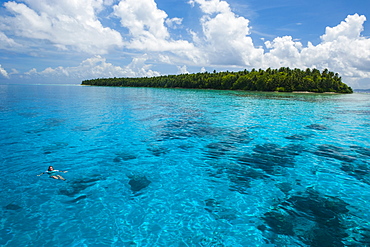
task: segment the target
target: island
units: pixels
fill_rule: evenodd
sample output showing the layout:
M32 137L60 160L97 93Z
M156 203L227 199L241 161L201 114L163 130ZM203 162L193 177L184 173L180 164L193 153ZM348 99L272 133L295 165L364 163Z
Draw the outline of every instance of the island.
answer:
M282 67L278 69L273 69L269 68L265 70L261 69L257 70L253 69L250 71L245 70L237 72L208 72L188 74L170 75L166 75L154 77L139 77L133 78L129 77L119 78L101 78L86 80L82 81L82 85L99 86L134 87L180 88L197 89L241 90L246 91L308 92L317 93L353 93L353 89L344 83L339 75L326 69L321 72L317 69L312 69L308 68L303 70L297 68L293 69L286 67Z

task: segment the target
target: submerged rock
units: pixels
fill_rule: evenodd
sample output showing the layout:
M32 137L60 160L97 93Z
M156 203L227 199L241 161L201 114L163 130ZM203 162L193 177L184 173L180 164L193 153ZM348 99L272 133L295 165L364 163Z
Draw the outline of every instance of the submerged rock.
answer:
M345 215L350 212L347 208L348 204L338 198L322 195L311 189L307 189L306 193L299 193L290 197L285 201L277 205L270 211L266 212L262 218L268 226L260 226L257 228L264 232L270 231L276 234L291 236L295 236L306 245L319 247L324 246L344 246L343 241L348 236L345 221ZM274 244L275 238L270 238L269 241ZM271 233L265 235L271 237Z
M22 209L22 207L16 204L11 203L9 204L5 206L4 205L4 209L9 210L18 210Z
M301 141L305 140L311 136L307 134L295 134L290 136L288 136L284 138L290 140L295 141Z
M129 184L131 187L132 192L136 193L145 188L149 186L151 182L151 181L146 178L146 176L136 175L134 175L129 177L130 179Z
M78 194L80 193L87 188L92 186L96 184L96 182L101 180L100 178L96 178L92 177L92 178L81 179L75 180L70 182L70 187L66 189L60 189L59 193L70 197L74 197Z
M214 158L216 159L226 155L227 152L231 150L231 148L228 144L220 142L216 143L209 143L206 147L205 153L206 157L210 158Z
M293 187L291 183L283 182L281 183L276 184L276 188L277 186L284 194L288 194L293 188Z
M325 144L320 146L319 146L316 152L313 153L316 154L316 155L326 157L333 158L342 161L348 162L352 162L356 160L356 158L347 154L346 155L347 150L341 147L334 146L334 145Z
M307 128L315 130L329 130L329 128L324 125L318 124L313 124L306 126Z
M123 153L119 154L115 157L113 161L116 162L126 161L135 159L137 158L136 156L129 153Z
M260 169L264 171L270 175L278 175L282 172L282 168L290 168L294 167L294 157L299 154L303 151L303 147L299 145L289 145L283 147L273 143L268 143L261 145L256 145L254 149L253 148L254 153L250 154L246 154L238 158L238 161L242 164L247 165L256 169Z
M71 204L77 203L81 200L88 198L87 197L87 195L84 195L80 196L72 200L66 202L69 203L73 203Z
M359 146L351 146L350 148L354 150L356 152L360 154L365 156L370 157L370 148L367 148Z
M227 173L228 179L232 182L230 185L230 190L232 191L236 191L242 194L248 194L248 189L252 186L249 184L253 181L251 180L264 179L269 177L263 173L263 171L255 169L248 167L241 166L241 167L234 166L227 169Z
M362 182L369 184L370 184L370 165L366 163L343 163L340 169L345 172L349 175L357 179Z
M262 218L271 229L274 233L279 234L291 236L295 236L293 221L294 223L294 218L286 212L282 211L283 210L277 211L270 211L264 214ZM260 229L264 229L261 226Z

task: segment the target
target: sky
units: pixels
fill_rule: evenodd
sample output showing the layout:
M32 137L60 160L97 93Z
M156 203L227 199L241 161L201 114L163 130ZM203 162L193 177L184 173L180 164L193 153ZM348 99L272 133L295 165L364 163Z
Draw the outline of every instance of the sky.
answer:
M5 84L45 83L50 84L59 83L78 84L87 79L113 77L149 77L162 75L219 71L233 71L287 67L304 69L309 68L328 69L339 74L344 82L355 89L370 89L370 0L168 0L18 0L8 1L0 0L0 83Z

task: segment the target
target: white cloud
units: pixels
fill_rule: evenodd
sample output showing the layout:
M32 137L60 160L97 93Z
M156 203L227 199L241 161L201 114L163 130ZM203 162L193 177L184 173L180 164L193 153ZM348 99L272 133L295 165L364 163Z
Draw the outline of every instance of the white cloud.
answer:
M170 19L171 18L167 18L165 21L166 25L171 28L176 28L176 25L181 25L183 20L182 18L178 18L177 17Z
M7 37L4 33L0 31L0 49L5 49L10 50L17 49L21 47L21 45L16 42L12 39Z
M189 3L193 6L199 5L204 14L200 21L203 33L198 33L192 32L193 40L197 47L204 51L208 66L215 65L248 67L261 68L274 67L272 68L287 67L327 69L340 73L345 81L350 81L354 86L357 79L370 77L370 39L360 36L363 29L363 24L367 17L356 14L347 16L346 20L334 27L327 27L325 34L321 36L322 42L315 46L309 43L305 48L302 43L290 36L277 37L271 41L265 41L266 52L261 48L255 47L250 36L250 31L249 20L234 14L226 1L218 0L190 0Z
M106 59L98 55L93 57L92 57L85 60L75 67L61 67L53 68L49 67L39 73L35 68L31 70L24 74L29 76L41 78L61 78L61 80L70 80L74 81L88 79L92 78L131 77L147 77L158 76L161 74L150 69L151 65L146 64L147 58L145 55L141 57L134 58L130 64L124 67L116 66L112 64L107 62Z
M36 69L34 68L24 74L29 75L33 76L31 75L37 75L38 73Z
M170 51L176 53L178 52L184 54L184 51L194 51L194 46L186 40L172 40L166 26L165 25L166 21L172 24L181 22L179 18L173 19L167 19L168 15L162 10L158 9L154 0L143 0L139 1L135 0L121 0L118 5L114 5L114 15L120 18L121 25L129 29L131 37L129 44L127 44L127 48L148 51L153 51L157 52Z
M355 87L360 86L355 82L362 78L370 78L370 39L360 36L363 29L363 24L366 19L365 16L350 15L341 23L334 27L327 27L325 34L321 36L322 42L315 46L308 42L307 47L303 47L301 43L293 41L291 36L275 38L272 42L268 41L265 42L266 48L270 49L264 56L264 62L262 67L276 67L285 66L303 68L309 67L312 68L317 68L321 70L327 68L332 71L338 72L343 77L344 81L349 83Z
M123 43L121 35L116 31L102 25L98 19L96 14L103 9L103 1L99 0L60 1L58 0L25 0L28 5L11 1L4 4L6 8L13 16L7 16L0 18L3 23L2 28L8 32L13 32L17 37L46 40L59 49L64 50L71 49L88 53L97 54L105 54L110 49L114 47L122 47Z
M185 65L181 66L177 66L178 71L177 74L189 74L188 69L187 71L187 66Z
M275 38L272 42L268 41L265 42L265 47L271 50L264 55L263 60L264 58L263 67L271 67L275 68L282 67L302 67L301 54L300 52L302 48L302 44L299 42L292 41L292 37L288 36L280 37Z
M249 35L250 33L249 20L234 14L231 10L229 5L226 1L212 0L208 1L204 0L193 0L189 2L193 5L196 3L200 5L200 8L204 14L200 21L203 32L201 35L193 33L193 40L206 54L206 59L210 65L226 65L249 66L260 63L263 55L263 49L257 48L254 47L252 39Z
M152 65L144 63L146 62L148 58L146 54L142 55L144 56L134 58L132 61L126 68L128 70L132 77L150 77L159 76L160 74L159 72L155 71L154 71L150 69L151 66Z
M124 53L133 56L131 64L122 67L113 65L100 56L95 56L84 61L77 67L60 67L48 68L42 71L30 70L26 75L39 77L56 76L78 79L117 76L148 76L159 75L159 73L151 70L148 61L177 66L179 71L185 72L189 66L210 67L216 69L230 67L243 69L247 68L288 67L328 69L339 73L346 81L353 85L365 78L370 78L370 39L360 35L364 28L365 16L356 14L347 16L344 21L333 27L327 27L319 44L315 45L309 42L306 46L293 37L287 36L264 39L264 48L255 46L250 35L251 31L250 21L244 17L235 14L226 0L189 0L188 4L200 9L199 27L188 27L188 40L183 38L184 32L177 32L188 22L178 17L169 18L167 13L159 8L154 0L24 0L22 4L11 0L3 5L10 15L0 16L0 49L15 51L29 48L28 53L46 57L48 53L40 53L49 50L50 44L57 48L56 55L58 51L76 51L95 55L108 53L115 48L121 48ZM118 30L125 30L120 27L115 30L117 20L126 31L125 42ZM112 23L110 27L103 26L100 15L105 15L110 19L103 19ZM173 39L175 31L180 39ZM15 73L1 73L10 77Z
M133 37L138 37L143 36L149 38L164 39L169 38L169 34L166 27L164 26L164 22L168 15L163 11L157 8L157 6L154 0L143 0L139 1L135 0L121 0L118 5L114 5L114 13L116 16L121 18L121 22L122 26L127 27Z
M147 53L151 57L161 62L166 61L172 64L181 63L196 64L204 60L201 50L197 48L194 44L186 40L179 39L177 40L173 39L167 27L176 28L182 23L182 19L178 18L168 18L168 15L163 10L159 10L154 0L143 0L139 1L135 0L121 0L117 5L113 6L113 14L120 19L121 25L129 30L129 38L125 47L128 49Z
M277 37L271 41L265 41L266 52L261 48L255 47L250 36L250 31L249 20L238 16L233 13L226 1L218 0L190 0L189 3L193 6L199 5L204 14L200 21L203 33L198 33L192 32L193 40L197 47L204 51L208 66L217 65L261 68L274 67L272 68L287 67L328 69L337 72L343 77L345 82L350 82L354 87L357 80L370 77L370 39L360 36L363 29L363 24L367 17L356 14L347 16L345 20L335 27L327 27L325 34L321 36L322 42L315 46L310 43L305 47L299 40L294 39L290 36Z
M0 75L4 77L9 79L9 76L7 71L3 68L2 67L0 64Z
M7 74L10 75L14 75L19 74L19 70L18 72L17 70L13 68L11 72Z
M193 7L195 4L195 3L199 4L202 11L203 12L210 15L213 14L222 13L226 13L231 11L229 5L226 1L214 0L190 0L189 2Z
M366 20L366 17L362 15L355 14L353 15L348 15L347 18L338 25L334 27L328 27L327 26L325 34L320 38L325 42L332 42L337 40L341 37L345 37L349 39L356 39L360 38L360 34L363 30L363 24Z

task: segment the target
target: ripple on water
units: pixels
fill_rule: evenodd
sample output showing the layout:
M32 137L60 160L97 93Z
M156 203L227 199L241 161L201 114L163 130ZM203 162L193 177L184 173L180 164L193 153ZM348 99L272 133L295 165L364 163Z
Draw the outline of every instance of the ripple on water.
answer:
M4 138L0 138L0 158L2 177L0 195L0 209L2 216L0 223L0 245L11 246L238 246L366 246L370 241L370 218L368 207L370 199L370 153L368 124L370 117L364 108L370 101L370 95L305 95L207 90L187 90L139 88L30 86L8 85L10 94L1 101L0 131ZM69 171L65 182L37 176L49 163Z
M309 189L305 192L290 196L288 199L278 204L270 211L266 212L262 218L266 225L258 227L265 233L271 244L277 244L274 238L270 238L269 231L279 235L287 235L297 238L305 244L311 246L345 246L343 241L349 236L347 232L348 228L345 221L346 215L350 212L347 208L348 204L342 200L334 197L326 196L322 195L314 190Z

